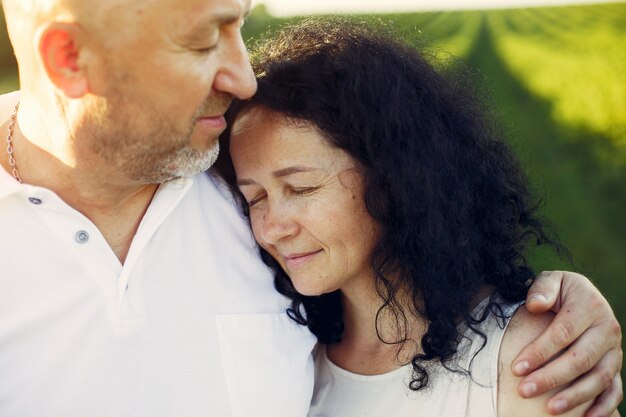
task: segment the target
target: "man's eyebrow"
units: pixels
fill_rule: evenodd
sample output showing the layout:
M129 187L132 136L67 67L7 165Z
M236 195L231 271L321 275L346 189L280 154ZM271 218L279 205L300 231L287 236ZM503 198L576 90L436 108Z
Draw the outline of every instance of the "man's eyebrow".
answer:
M201 17L193 22L190 26L191 31L196 30L200 30L208 28L215 24L230 24L236 22L240 17L240 15L229 10L219 10L209 15Z
M236 22L240 19L249 16L252 10L251 3L248 3L243 15L241 15L230 8L224 8L215 10L209 15L202 16L194 20L189 26L187 32L190 33L203 30L210 29L212 24L231 24Z
M316 168L301 166L293 166L271 172L273 176L278 178L298 173L314 171L319 170ZM237 185L240 186L253 185L257 183L253 180L249 179L241 179L237 181Z
M212 20L217 21L224 23L229 24L233 23L240 19L245 18L249 16L252 10L252 2L247 0L243 14L236 13L232 8L222 10L218 9L214 14Z

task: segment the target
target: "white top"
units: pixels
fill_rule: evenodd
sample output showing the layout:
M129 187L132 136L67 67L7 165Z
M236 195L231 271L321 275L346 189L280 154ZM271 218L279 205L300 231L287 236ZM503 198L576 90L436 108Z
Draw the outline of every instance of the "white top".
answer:
M286 317L287 300L275 291L270 272L259 259L253 237L222 186L205 174L164 184L159 188L135 236L123 267L94 224L47 189L18 183L0 167L0 417L93 417L174 416L195 417L306 416L313 385L312 349L316 339L304 328Z
M426 389L415 392L408 389L412 368L409 364L387 374L369 376L356 374L343 369L334 364L327 358L325 349L322 345L315 351L315 387L309 417L489 417L497 417L498 354L501 342L508 321L491 315L478 327L487 335L487 343L481 351L476 354L483 341L474 333L467 331L465 335L474 340L464 339L459 348L458 363L466 369L470 369L473 380L464 375L452 373L441 367L434 371L429 372L430 384ZM506 306L505 315L510 316L520 304ZM485 299L476 309L480 311L488 304Z

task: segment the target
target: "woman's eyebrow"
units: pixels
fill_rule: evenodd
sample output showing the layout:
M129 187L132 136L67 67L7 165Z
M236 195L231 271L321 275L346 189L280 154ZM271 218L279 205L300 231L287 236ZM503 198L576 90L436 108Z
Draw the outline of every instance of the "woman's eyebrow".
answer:
M303 166L293 166L277 170L272 172L272 176L278 178L298 173L314 171L318 171L320 169L316 168ZM244 178L237 180L237 185L240 186L252 185L256 184L255 180Z
M290 175L297 173L304 172L316 171L320 169L316 168L315 168L303 166L292 166L294 167L289 167L272 172L273 177L282 177Z

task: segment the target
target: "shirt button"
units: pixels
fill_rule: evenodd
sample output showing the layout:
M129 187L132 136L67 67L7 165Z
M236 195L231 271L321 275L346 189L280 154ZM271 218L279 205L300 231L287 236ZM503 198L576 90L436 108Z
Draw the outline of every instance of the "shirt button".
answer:
M42 204L42 200L38 198L33 197L29 197L31 198L28 198L29 202L35 205L39 205Z
M81 230L76 233L75 237L76 243L77 241L80 245L81 244L87 243L87 242L89 239L89 235L86 231L82 230Z

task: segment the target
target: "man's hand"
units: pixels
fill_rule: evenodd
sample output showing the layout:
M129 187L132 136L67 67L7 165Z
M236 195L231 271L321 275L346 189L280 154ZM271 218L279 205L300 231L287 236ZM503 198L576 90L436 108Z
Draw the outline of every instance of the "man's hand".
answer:
M620 374L623 357L621 346L621 329L607 301L586 277L571 272L554 271L541 273L529 291L525 307L531 312L538 313L550 310L557 314L548 328L530 344L524 348L513 362L513 373L518 376L526 376L517 387L522 397L533 397L565 384L570 384L551 398L547 406L550 413L556 415L567 411L585 402L597 398L592 407L586 412L585 417L603 417L611 415L623 398L622 382ZM544 366L548 360L561 351L561 356Z

